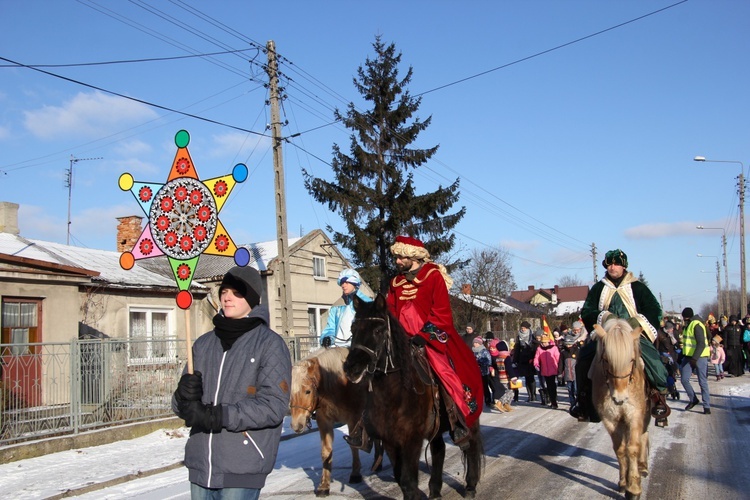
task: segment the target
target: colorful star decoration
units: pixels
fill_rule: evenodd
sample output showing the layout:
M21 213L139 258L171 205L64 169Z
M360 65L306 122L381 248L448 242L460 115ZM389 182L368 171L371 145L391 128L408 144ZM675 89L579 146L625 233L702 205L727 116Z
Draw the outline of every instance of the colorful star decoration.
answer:
M246 266L250 259L249 250L236 246L219 219L218 215L235 185L247 180L248 170L245 164L236 164L231 174L200 182L187 147L191 138L187 131L181 129L175 136L177 151L166 184L136 182L130 173L121 174L118 184L121 190L131 192L139 203L149 221L131 251L123 252L120 258L121 268L131 270L137 260L167 255L179 290L176 299L177 305L182 309L189 309L193 299L189 289L201 254L233 256L237 266Z

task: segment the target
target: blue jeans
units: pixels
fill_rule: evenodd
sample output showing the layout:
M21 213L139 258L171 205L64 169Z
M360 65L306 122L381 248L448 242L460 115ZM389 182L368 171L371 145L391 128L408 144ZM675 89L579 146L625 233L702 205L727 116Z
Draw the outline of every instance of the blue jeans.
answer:
M701 392L702 405L705 409L710 407L710 398L707 373L709 357L700 357L697 361L696 371ZM685 356L680 363L680 369L681 383L687 394L689 403L696 399L696 394L690 383L690 378L694 370L690 366L689 362L691 358Z
M568 392L570 404L571 407L575 406L576 402L576 393L577 395L576 381L567 381L566 384Z
M260 489L240 488L231 488L213 489L205 488L194 483L191 483L191 500L258 500L260 493Z

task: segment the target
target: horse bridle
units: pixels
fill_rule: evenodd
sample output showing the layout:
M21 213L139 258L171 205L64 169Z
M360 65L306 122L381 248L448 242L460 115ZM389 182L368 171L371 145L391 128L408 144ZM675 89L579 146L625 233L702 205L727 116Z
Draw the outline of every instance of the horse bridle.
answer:
M313 390L313 407L305 407L297 405L290 405L290 409L295 408L303 410L307 412L306 425L308 429L312 428L311 420L314 414L317 405L316 404L318 400L318 391L317 384L313 382L311 386ZM305 377L306 380L313 380L309 377Z
M387 333L385 341L378 346L376 350L371 349L361 344L352 344L349 351L360 350L366 353L370 360L366 369L367 373L371 375L378 371L387 374L392 372L398 370L393 361L393 356L391 326L390 322L387 318L373 316L362 318L355 318L354 322L369 320L385 322L387 329ZM382 358L383 367L379 367L378 364ZM382 355L385 350L385 356Z
M628 378L628 384L630 385L633 381L635 371L636 363L636 358L634 357L632 358L630 372L624 375L617 375L612 373L609 368L609 363L604 355L601 359L602 365L604 365L606 376L607 374L606 380L608 387L610 378L621 379Z

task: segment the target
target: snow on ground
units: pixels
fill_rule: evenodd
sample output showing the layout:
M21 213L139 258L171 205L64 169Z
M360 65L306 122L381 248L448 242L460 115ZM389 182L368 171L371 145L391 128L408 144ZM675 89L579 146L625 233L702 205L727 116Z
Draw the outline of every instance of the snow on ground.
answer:
M140 438L94 447L71 450L0 465L0 490L4 497L22 500L60 498L74 494L83 499L112 499L133 498L153 500L174 499L190 499L187 471L181 464L189 429L181 429L161 430ZM562 411L551 411L538 405L522 403L511 414L487 412L481 417L487 456L487 474L501 472L509 458L521 455L530 436L542 435L535 444L542 447L523 462L527 470L564 468L574 478L568 488L577 495L598 492L607 497L616 479L610 441L599 425L578 425ZM319 479L321 463L318 432L295 436L285 422L282 441L274 472L269 477L262 494L266 498L314 498L312 492ZM334 445L334 481L331 485L331 496L343 497L372 498L392 487L368 472L373 455L362 455L364 486L346 485L351 457L341 436L348 431L345 425L336 430ZM728 425L743 427L736 438L746 431L744 420L750 389L750 375L737 379L729 378L719 383L710 382L717 415L727 411L736 413ZM682 399L672 403L674 410L667 429L651 429L651 455L678 447L689 438L684 430L703 421L703 415L682 411L686 398L682 391ZM459 460L447 460L444 475L447 483L461 483L462 467ZM505 442L500 444L493 441L494 430L505 429ZM560 388L561 409L567 409L567 394ZM592 478L611 477L603 488ZM449 444L448 455L458 455L458 450ZM713 448L706 448L705 453L714 453ZM392 472L384 472L382 477L389 477ZM697 476L695 480L705 481L705 477ZM656 483L648 488L658 490ZM735 475L735 480L746 480Z
M12 498L17 500L26 499L44 499L60 495L69 490L76 490L96 484L117 482L119 478L141 475L149 471L162 470L171 466L176 466L176 473L185 476L186 491L190 491L187 481L187 470L180 464L184 456L184 450L190 430L184 427L177 429L163 429L142 437L99 446L70 450L0 465L0 491L4 495L13 491ZM289 427L287 418L284 423L282 435L286 439L294 437L294 433ZM319 463L319 452L316 452L316 458Z

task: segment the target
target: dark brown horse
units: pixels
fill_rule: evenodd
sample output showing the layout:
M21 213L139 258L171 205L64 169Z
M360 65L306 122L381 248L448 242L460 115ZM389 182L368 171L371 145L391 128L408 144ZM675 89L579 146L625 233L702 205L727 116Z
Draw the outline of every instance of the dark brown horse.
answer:
M409 337L397 320L388 312L384 297L380 293L372 303L354 299L355 317L352 327L352 345L344 366L345 373L351 381L364 384L369 388L364 415L365 428L371 437L380 438L394 466L394 475L406 500L421 498L418 486L419 462L424 441L429 441L432 463L429 485L429 498L440 498L443 480L442 475L446 446L442 435L449 430L449 422L435 377L430 371L418 368L425 365L415 361L413 351L420 348L411 346ZM463 456L466 467L466 483L465 496L473 498L481 475L483 447L478 420L470 429L470 443Z
M592 380L592 396L597 411L612 440L613 446L619 465L619 489L630 499L639 499L642 493L641 476L648 475L649 436L648 431L651 415L651 401L649 397L639 343L641 328L633 329L625 319L611 319L604 324L604 328L595 324L595 331L598 337L596 356L589 372Z
M317 496L329 495L333 455L333 431L337 422L345 422L351 430L362 415L366 399L365 388L351 383L343 373L343 364L349 352L347 348L338 347L318 351L296 363L292 370L292 385L290 403L290 427L298 434L310 425L310 421L314 413L320 435L321 443L321 456L323 465L320 483L315 491ZM351 448L352 456L352 469L349 479L349 483L358 483L362 481L359 453L357 449ZM382 469L383 446L378 440L375 444L375 459L372 467L373 471Z

